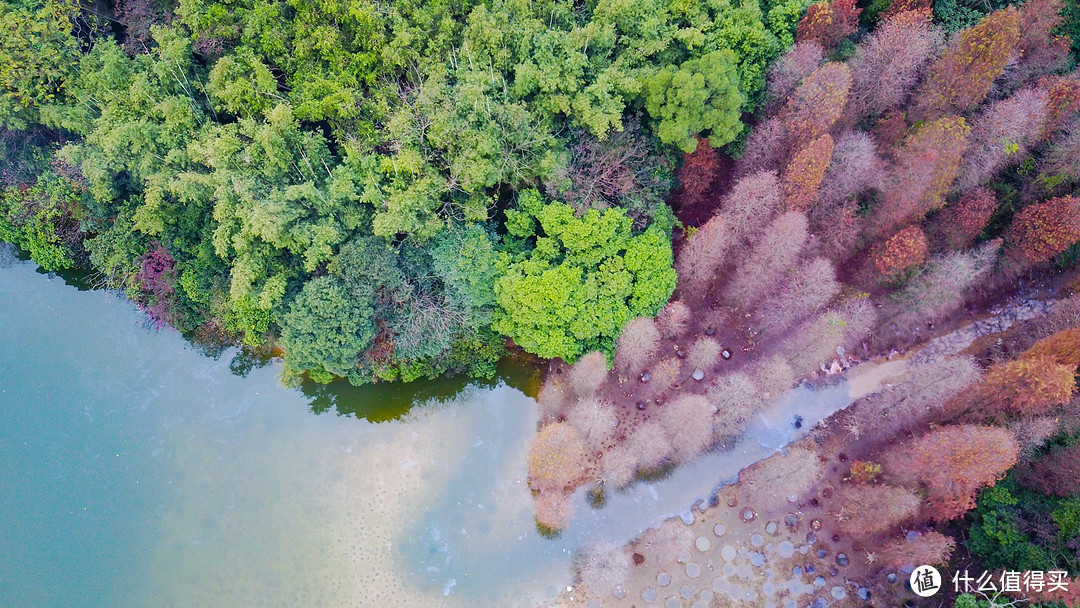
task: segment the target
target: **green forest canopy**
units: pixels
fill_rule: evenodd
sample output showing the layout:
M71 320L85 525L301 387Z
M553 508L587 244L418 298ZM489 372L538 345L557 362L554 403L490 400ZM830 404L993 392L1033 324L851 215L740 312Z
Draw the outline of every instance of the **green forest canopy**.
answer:
M69 0L0 3L0 113L5 137L45 133L68 142L55 153L33 157L49 180L70 183L62 203L24 190L8 196L0 214L0 236L47 255L52 265L89 264L126 289L159 323L284 348L287 375L344 376L355 382L438 375L452 370L489 375L507 337L534 354L572 359L592 347L609 349L622 324L634 316L655 314L674 288L670 239L673 220L662 199L670 188L672 159L705 136L714 147L732 143L743 130L739 115L761 101L766 67L791 41L806 0L572 1L310 1L116 0L109 15L83 9ZM66 219L83 233L66 258L54 234L31 238L45 217ZM609 168L630 176L615 192L594 187ZM614 157L631 166L596 167Z

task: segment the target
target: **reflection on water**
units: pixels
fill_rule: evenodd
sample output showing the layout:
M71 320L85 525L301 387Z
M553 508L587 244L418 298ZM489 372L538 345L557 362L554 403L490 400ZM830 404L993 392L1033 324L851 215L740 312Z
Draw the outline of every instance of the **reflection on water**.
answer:
M572 526L553 540L543 539L534 526L524 455L536 424L535 403L518 389L535 379L527 372L506 367L494 382L468 384L459 380L355 388L343 383L286 389L277 381L278 365L238 364L235 349L215 358L201 355L174 332L148 332L136 310L119 296L99 291L82 292L10 258L0 273L0 606L530 606L569 582L573 552L591 539L628 540L661 516L684 510L713 486L792 437L791 415L798 410L808 426L847 395L844 385L800 393L760 421L760 428L729 452L709 455L660 479L608 495L604 509L590 509L582 491Z

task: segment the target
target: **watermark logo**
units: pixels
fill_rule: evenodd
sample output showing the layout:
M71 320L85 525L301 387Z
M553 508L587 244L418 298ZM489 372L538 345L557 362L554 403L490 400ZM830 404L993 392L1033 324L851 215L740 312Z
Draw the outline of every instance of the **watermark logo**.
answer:
M911 573L909 581L912 591L917 595L921 597L930 597L936 594L940 590L942 582L941 576L938 570L932 566L928 565L923 565L918 567Z
M967 570L956 571L952 578L953 586L955 593L968 593L977 592L986 594L1007 593L1053 592L1058 591L1067 592L1070 582L1067 571L1062 570L1040 571L1028 571L1022 572L1006 570L1001 572L996 578L993 573L984 570L980 575L974 576Z

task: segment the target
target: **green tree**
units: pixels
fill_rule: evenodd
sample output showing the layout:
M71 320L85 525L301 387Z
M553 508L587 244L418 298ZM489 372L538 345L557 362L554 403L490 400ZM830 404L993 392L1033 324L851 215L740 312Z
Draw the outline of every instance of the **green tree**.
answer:
M48 0L36 8L19 7L5 2L0 5L0 124L13 128L25 129L39 120L38 107L60 101L78 56L79 42L72 33L72 19L77 9L76 4L70 0Z
M670 66L661 69L644 80L646 109L656 122L655 131L662 142L679 146L686 154L696 150L698 134L708 131L710 144L715 148L735 140L742 128L740 117L741 109L746 99L739 87L739 78L736 70L734 53L726 50L712 52L701 57L684 62L676 69Z
M282 322L281 342L285 352L285 377L306 373L316 382L329 382L334 375L347 376L356 366L358 355L370 346L375 336L374 312L371 301L351 292L339 278L324 276L309 280L292 303Z
M536 191L526 190L519 195L516 209L507 210L508 248L515 254L504 275L494 283L497 306L493 327L511 338L528 351L544 357L561 357L571 361L584 352L599 349L611 352L616 338L625 323L634 317L654 315L670 297L676 281L668 235L655 226L638 235L632 235L631 220L619 209L589 210L579 219L571 206L560 202L545 202Z

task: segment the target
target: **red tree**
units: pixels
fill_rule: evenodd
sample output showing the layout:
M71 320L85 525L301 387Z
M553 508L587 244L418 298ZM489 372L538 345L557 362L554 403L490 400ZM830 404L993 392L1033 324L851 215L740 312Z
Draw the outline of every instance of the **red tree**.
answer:
M844 38L858 31L858 17L862 10L856 6L856 0L832 0L831 2L821 1L810 5L797 27L796 38L798 42L811 41L818 43L824 49L835 49Z
M906 485L925 488L929 517L937 521L946 521L958 517L975 506L975 495L980 489L997 481L1016 463L1020 446L1011 432L1003 428L972 425L958 425L939 428L905 445L896 446L884 455L882 463L891 476Z
M681 205L685 208L691 207L705 203L720 169L720 160L715 148L711 146L706 138L699 138L696 150L692 153L684 155L683 162L678 172L679 190L678 195Z
M870 256L871 263L879 278L886 281L894 281L901 278L910 269L926 261L928 250L928 244L925 234L919 226L911 226L898 232L883 243L876 245L871 249Z
M1080 327L1073 327L1054 334L1037 342L1028 350L1023 353L1022 357L1040 357L1049 356L1057 363L1075 370L1080 367Z
M799 212L787 212L777 217L763 232L759 240L754 246L749 255L741 260L734 274L724 290L725 297L731 304L745 308L753 307L764 295L774 290L784 274L797 260L808 238L808 223L805 215Z
M763 172L778 171L787 155L792 137L779 117L773 117L755 127L747 139L744 154L737 162L736 167L738 176L749 176Z
M883 234L917 220L927 213L941 206L958 172L967 144L969 129L964 119L956 116L948 116L926 124L908 138L901 149L897 151L894 169L886 179L883 189L882 204L874 210L873 223L876 229L874 234Z
M912 539L903 538L894 541L885 546L878 557L878 561L884 565L900 568L907 567L913 568L924 564L935 565L944 565L948 563L956 544L953 538L934 531L928 531L920 534Z
M958 34L942 56L929 68L928 75L917 97L916 114L920 117L933 117L949 111L968 111L984 100L996 78L1001 75L1017 48L1020 40L1021 15L1015 8L1011 6L989 14L973 27Z
M1048 77L1040 80L1037 87L1047 92L1048 96L1048 112L1045 123L1043 138L1048 138L1054 130L1060 128L1080 110L1080 81L1074 77Z
M1072 197L1059 197L1029 206L1017 213L1007 231L1006 236L1010 257L1022 263L1031 264L1039 264L1049 260L1080 240L1080 198Z
M963 250L971 246L987 225L997 207L997 202L992 192L987 188L975 188L954 203L944 208L934 219L934 234L945 248L957 250Z
M816 198L818 188L821 183L829 164L834 145L833 138L827 133L814 139L796 153L784 170L783 181L786 199L786 205L789 210L806 210Z
M796 89L787 103L781 111L780 116L787 131L799 142L808 142L831 129L837 120L844 112L852 79L849 68L845 64L833 62L826 64L809 75Z
M615 363L618 369L624 373L631 374L639 374L653 360L657 353L661 336L653 320L646 318L636 318L627 323L622 330L618 339L615 358Z
M552 494L562 493L575 487L583 481L586 470L586 455L583 442L575 429L567 423L560 422L544 426L532 439L527 460L530 484L533 489Z
M834 493L833 500L835 506L831 511L837 521L837 525L841 532L863 537L887 530L907 521L912 520L918 512L920 504L920 497L909 489L882 485L858 485L844 485Z
M892 0L884 15L885 19L892 18L899 14L907 12L914 12L924 14L928 20L932 14L931 10L932 0Z
M1076 367L1059 363L1053 355L1034 353L1014 361L993 365L975 391L975 401L991 413L1015 414L1024 416L1045 414L1052 408L1069 402L1076 392L1075 375Z
M1062 21L1063 0L1027 0L1019 6L1020 18L1020 40L1018 46L1018 57L1009 70L1009 82L1017 86L1024 83L1037 76L1057 71L1063 67L1068 59L1071 41L1067 37L1054 35L1054 31Z
M692 294L696 297L704 297L716 273L724 261L732 240L731 233L725 220L721 215L716 215L690 237L680 251L675 265L679 279L679 284L683 294Z

